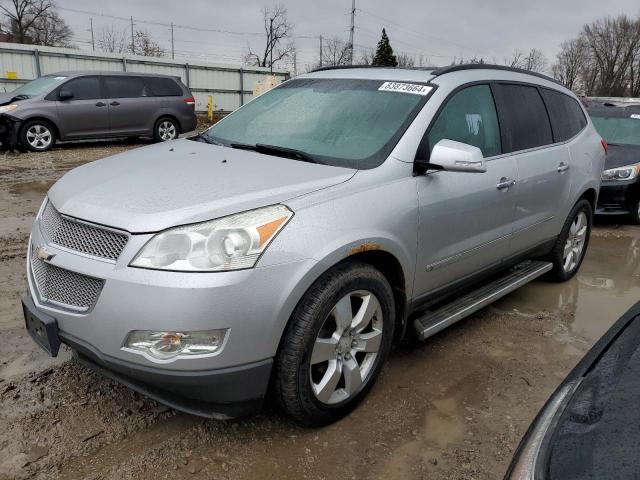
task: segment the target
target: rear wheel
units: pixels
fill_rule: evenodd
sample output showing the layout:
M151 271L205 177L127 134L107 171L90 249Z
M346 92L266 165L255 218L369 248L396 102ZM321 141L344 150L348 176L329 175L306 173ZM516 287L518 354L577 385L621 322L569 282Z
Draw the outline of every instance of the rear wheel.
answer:
M20 141L23 147L33 152L43 152L52 148L56 140L55 130L50 123L43 120L33 120L25 122L20 131Z
M293 313L282 341L282 345L276 361L275 392L278 403L285 412L301 423L312 426L324 425L333 422L352 411L373 385L388 355L393 337L394 323L394 300L391 288L385 277L377 270L368 265L359 263L346 263L336 267L323 275L306 293Z
M552 251L548 258L553 264L553 269L550 273L550 278L558 282L566 281L573 277L577 272L584 258L587 248L591 231L593 212L591 205L588 201L583 199L576 203L567 219Z
M154 130L154 136L155 140L160 141L167 141L172 140L177 138L179 134L179 130L177 122L173 119L169 117L163 117L157 121Z

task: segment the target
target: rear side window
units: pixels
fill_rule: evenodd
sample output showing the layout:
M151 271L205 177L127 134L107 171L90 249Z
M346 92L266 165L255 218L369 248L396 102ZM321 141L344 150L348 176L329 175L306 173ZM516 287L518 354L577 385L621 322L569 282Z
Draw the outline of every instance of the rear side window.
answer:
M73 79L64 84L60 89L71 92L73 96L72 100L82 100L97 99L101 98L101 94L99 78L96 76L87 76Z
M563 142L573 137L583 129L588 124L582 109L576 100L560 92L548 89L542 89L542 94L548 110L555 142Z
M154 96L182 96L183 94L182 88L178 85L176 81L168 78L163 78L149 77L144 79L145 80L150 89L150 93Z
M495 156L501 153L500 131L493 97L489 85L477 85L463 89L450 98L439 114L428 135L429 150L431 151L437 142L443 139L452 140L479 147L485 157Z
M553 144L553 137L549 118L541 96L537 88L532 86L508 84L495 84L494 88L496 102L503 136L503 146L505 153L528 149Z
M104 80L108 98L134 98L151 96L149 89L141 77L115 76L104 77Z

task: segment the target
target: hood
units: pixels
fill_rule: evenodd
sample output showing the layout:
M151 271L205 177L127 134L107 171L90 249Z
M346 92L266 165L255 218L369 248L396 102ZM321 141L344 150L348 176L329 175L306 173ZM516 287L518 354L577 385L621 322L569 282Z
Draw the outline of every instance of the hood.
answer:
M8 104L13 103L23 102L27 100L31 100L36 97L27 98L19 99L14 100L15 94L14 92L0 92L0 106Z
M605 169L609 169L640 163L640 145L618 144L609 144L608 152L606 156Z
M183 139L136 149L84 165L69 172L52 187L48 195L54 206L63 214L136 233L154 232L175 226L203 221L259 207L282 202L295 197L347 181L355 174L356 170L309 163L187 140Z

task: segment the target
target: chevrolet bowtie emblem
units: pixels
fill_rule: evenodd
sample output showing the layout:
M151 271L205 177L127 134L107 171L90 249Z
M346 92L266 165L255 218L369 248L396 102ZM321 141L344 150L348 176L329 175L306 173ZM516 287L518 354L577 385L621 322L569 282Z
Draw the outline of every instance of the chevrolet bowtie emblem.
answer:
M36 254L38 258L39 259L43 261L49 261L55 257L55 254L48 251L45 247L41 246L40 246L36 248Z

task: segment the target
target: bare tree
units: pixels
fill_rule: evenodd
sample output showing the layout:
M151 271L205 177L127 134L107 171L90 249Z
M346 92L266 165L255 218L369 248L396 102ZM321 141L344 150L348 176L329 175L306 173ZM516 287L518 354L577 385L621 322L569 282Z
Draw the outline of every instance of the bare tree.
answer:
M373 64L373 60L375 56L375 50L371 48L372 49L362 49L360 57L356 64L362 65L366 65L365 66Z
M60 15L54 10L49 10L36 19L29 31L32 38L32 43L37 45L65 47L70 47L73 34L72 30Z
M341 41L336 37L334 37L323 41L322 58L322 66L328 66L345 65L350 63L350 57L351 51L348 43Z
M397 57L398 67L403 68L410 68L415 66L415 59L413 56L403 52L398 52Z
M95 37L95 42L99 49L108 53L125 53L128 49L129 45L127 41L128 36L126 29L121 30L117 29L113 24L111 26L105 27L104 26L97 30Z
M272 8L264 7L262 11L266 40L264 49L256 54L249 46L249 51L245 59L246 64L264 67L269 67L273 68L273 64L290 56L295 49L294 42L284 43L293 35L293 26L288 20L286 7L282 4L278 4Z
M545 71L548 65L548 61L541 50L533 48L527 53L517 49L513 51L511 57L505 59L504 64L514 68L518 68L535 72L541 72Z
M556 62L552 67L552 74L558 80L568 89L576 89L580 87L580 82L582 70L589 60L589 55L586 43L583 37L578 38L565 41L561 44L561 49L556 58Z
M35 22L43 16L47 12L52 9L54 5L51 0L11 0L9 6L0 5L0 10L4 16L14 40L18 43L31 43L31 37L29 33Z
M597 20L585 26L583 30L583 35L593 61L597 75L595 90L596 95L621 96L627 94L630 70L637 58L640 45L640 21L631 19L625 15L621 15L615 18L609 17Z
M165 55L165 50L156 42L148 31L135 31L133 41L133 45L129 44L129 50L137 55L156 57L161 57Z

